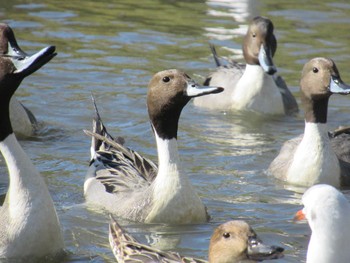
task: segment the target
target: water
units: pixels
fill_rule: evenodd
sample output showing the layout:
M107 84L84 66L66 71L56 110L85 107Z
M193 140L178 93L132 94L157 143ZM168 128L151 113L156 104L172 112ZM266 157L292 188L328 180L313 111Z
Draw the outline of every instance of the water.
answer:
M84 206L83 183L88 164L90 140L81 130L90 129L93 109L90 97L94 93L103 119L111 134L126 137L127 145L156 161L155 143L151 132L145 105L147 84L154 72L168 68L183 69L200 83L215 65L208 47L209 42L217 46L220 55L242 59L240 48L248 20L257 15L268 16L274 23L279 46L274 61L299 102L298 86L301 69L305 62L314 56L327 56L335 60L344 81L349 83L348 64L350 57L350 40L348 33L350 22L350 5L345 1L332 2L324 1L294 1L287 3L278 0L254 1L157 1L115 0L105 1L73 0L69 1L39 0L27 1L21 0L3 1L0 10L1 20L11 25L23 50L32 53L47 45L56 45L58 54L51 62L23 82L16 96L34 112L42 127L37 137L20 141L23 147L45 178L56 205L63 230L68 255L65 262L116 262L108 245L108 215ZM191 102L184 110L179 123L179 147L183 168L207 206L212 219L208 224L172 226L162 224L148 225L119 220L140 241L154 244L161 248L175 250L187 255L206 258L209 239L214 226L231 219L246 219L267 243L283 246L286 250L284 259L278 262L304 262L310 231L306 224L295 224L292 220L294 213L301 208L300 198L304 188L293 188L267 177L264 171L276 155L283 141L302 133L303 125L302 115L295 117L278 117L263 119L251 114L216 113L194 108ZM330 99L329 114L329 127L334 128L341 124L348 124L349 97L335 96ZM1 161L0 193L4 193L7 185L6 167Z

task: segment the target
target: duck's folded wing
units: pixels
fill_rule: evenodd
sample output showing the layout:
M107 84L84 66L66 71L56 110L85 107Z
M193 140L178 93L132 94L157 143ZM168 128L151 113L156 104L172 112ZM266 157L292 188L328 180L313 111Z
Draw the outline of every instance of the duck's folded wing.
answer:
M134 263L138 262L143 263L153 263L157 262L172 263L186 262L187 263L206 263L207 261L192 258L184 257L175 252L165 252L140 243L133 237L128 233L111 217L112 220L109 227L109 239L112 250L118 262L129 263Z
M350 127L345 127L347 128L342 128L338 129L331 133L330 132L330 136L332 147L338 158L346 162L350 162Z
M240 71L244 71L245 69L245 64L241 63L238 62L230 59L224 59L226 60L226 64L222 64L218 55L216 51L216 49L214 45L212 44L210 44L210 48L214 59L217 67L231 68L235 68L239 70Z
M107 192L112 193L145 187L149 185L154 179L158 170L157 165L148 159L143 157L136 152L124 146L124 139L120 138L114 139L108 132L102 121L94 99L92 96L93 103L95 110L95 116L93 120L93 131L83 130L86 134L92 137L91 150L91 157L90 166L95 169L89 169L86 180L92 177L102 184L103 184Z
M87 133L92 136L96 136L101 139L103 139L103 149L95 152L95 155L89 166L95 166L94 175L89 175L89 177L94 176L96 180L103 184L109 193L115 193L120 191L124 191L128 189L135 189L144 187L150 185L156 176L158 168L151 160L143 157L136 152L118 143L107 138L91 132L85 131Z
M245 69L245 64L240 63L232 60L227 60L225 65L221 63L219 56L218 56L214 45L210 44L210 48L214 58L217 68L216 70L212 72L204 82L203 85L208 86L212 85L215 83L220 83L221 85L225 82L222 81L229 78L235 84L242 75Z
M184 257L176 252L172 252L170 251L166 252L153 248L149 246L138 243L130 242L124 242L125 249L129 251L124 257L124 261L122 262L129 263L133 263L137 262L144 263L153 263L157 262L166 263L208 263L208 261L189 257Z
M172 252L164 252L148 246L138 243L128 241L123 243L124 251L124 257L122 262L129 263L134 263L138 262L143 263L152 263L156 262L177 263L182 262L181 257L178 253Z
M342 186L350 186L350 127L342 127L330 133L330 136L332 148L336 154L338 158L340 163L341 173L341 182Z
M301 136L296 137L285 142L281 148L281 149L278 155L271 163L268 169L268 173L279 179L284 180L285 180L289 166L290 166L293 160L293 157L296 150L303 137L303 135L299 135Z
M297 102L295 98L287 86L286 83L282 77L274 73L273 78L281 94L284 106L285 113L288 115L292 115L298 112L299 110Z

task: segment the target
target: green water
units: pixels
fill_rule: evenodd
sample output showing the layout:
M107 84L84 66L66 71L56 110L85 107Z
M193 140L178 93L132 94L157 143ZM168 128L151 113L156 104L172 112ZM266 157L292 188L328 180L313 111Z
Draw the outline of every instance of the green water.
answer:
M108 245L108 218L106 213L91 210L84 205L83 188L84 177L88 166L90 140L81 130L90 129L93 110L90 96L94 92L102 117L111 134L125 137L129 146L156 161L155 142L150 128L146 110L146 87L152 75L157 71L170 68L180 68L201 83L214 65L207 43L214 43L222 56L233 56L241 61L241 55L232 53L241 49L242 36L250 19L257 15L267 16L274 22L278 48L274 61L299 102L298 86L302 65L311 58L318 56L334 58L344 82L350 83L349 69L350 51L350 4L345 1L334 2L322 1L281 1L277 0L255 1L128 1L124 0L98 1L73 0L69 1L38 0L26 1L10 0L0 4L0 18L14 29L19 44L27 53L32 53L47 45L56 45L58 55L50 63L23 82L16 95L36 116L43 126L37 136L21 142L23 147L46 179L57 208L64 234L68 255L65 262L116 262ZM302 189L295 189L267 177L264 172L284 141L303 132L302 112L298 117L278 117L263 119L251 115L204 111L196 108L190 102L181 115L179 127L179 147L183 170L187 172L195 188L203 199L212 218L211 223L185 226L147 225L120 220L121 224L141 241L188 255L205 258L212 229L220 223L236 218L247 220L267 243L283 246L286 250L285 257L277 262L304 262L310 231L306 224L293 224L292 219L295 212L301 208L300 200ZM329 128L349 123L349 97L332 96L329 107ZM1 161L0 193L4 193L7 185L6 166Z

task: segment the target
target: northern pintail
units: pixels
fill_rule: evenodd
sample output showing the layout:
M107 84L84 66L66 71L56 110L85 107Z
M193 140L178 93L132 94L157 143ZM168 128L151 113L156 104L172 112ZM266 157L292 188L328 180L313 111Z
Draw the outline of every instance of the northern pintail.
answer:
M49 61L56 55L54 45L43 49L29 58L23 57L20 52L0 55L0 150L5 160L9 174L9 186L4 203L0 209L0 262L2 258L9 259L16 258L41 257L49 255L53 255L62 251L64 245L59 222L54 205L44 180L21 147L17 140L12 128L9 115L9 106L11 98L23 79L34 72ZM10 28L7 28L9 36L12 34Z
M224 88L216 87L201 87L197 84L186 74L178 70L173 69L159 72L153 76L148 86L147 101L148 112L157 145L159 167L133 150L124 146L120 142L113 142L112 136L108 134L100 119L98 113L93 125L93 131L101 136L92 138L91 155L91 161L84 185L84 191L87 202L102 207L119 216L136 221L149 222L181 223L200 222L207 221L208 217L205 207L193 188L186 174L181 171L177 142L178 121L183 107L189 102L191 98L208 94L221 92Z
M224 87L226 89L220 94L194 99L194 105L215 110L235 110L252 111L264 114L293 114L298 112L298 106L294 97L288 88L284 80L276 74L277 69L273 63L273 56L277 48L277 43L273 31L274 27L272 22L267 18L258 16L253 19L244 38L243 47L243 53L246 65L235 62L230 62L228 66L222 66L212 45L212 51L218 68L205 81L204 85L212 85Z
M305 125L304 134L285 142L281 149L279 154L270 165L268 169L269 173L282 180L295 184L305 186L311 186L318 183L325 183L338 187L346 185L350 185L350 176L349 163L339 160L336 153L341 150L332 147L327 124L327 113L329 97L333 94L350 94L350 87L342 82L337 68L335 64L331 59L323 58L314 58L304 65L300 82L301 98L305 116Z
M329 185L322 184L313 186L306 191L302 197L302 201L304 208L296 213L295 220L301 220L306 218L310 227L312 232L309 243L307 253L307 263L331 263L335 262L340 263L345 263L350 262L350 252L349 248L350 238L350 232L349 228L350 222L350 204L343 194L333 187Z
M254 262L279 258L283 257L283 253L284 249L281 247L265 245L259 238L253 229L245 221L237 220L232 220L220 225L214 230L210 241L208 257L210 263L223 263ZM193 258L180 255L179 253L170 251L164 252L141 243L128 233L118 224L116 220L112 218L109 228L109 239L112 250L116 258L118 263L153 262L153 263L160 262L182 262L205 263L209 261Z
M10 102L10 118L14 132L16 136L25 137L32 136L35 132L37 128L38 124L36 119L32 112L20 102L13 96ZM0 56L15 57L19 59L31 61L31 60L35 59L36 54L31 56L22 51L18 45L13 31L8 24L0 23ZM45 64L44 62L43 64L37 65L35 70L36 70Z

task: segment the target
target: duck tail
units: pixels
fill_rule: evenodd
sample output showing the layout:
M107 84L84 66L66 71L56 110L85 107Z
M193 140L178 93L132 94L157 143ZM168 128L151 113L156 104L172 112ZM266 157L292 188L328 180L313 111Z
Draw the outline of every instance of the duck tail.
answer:
M109 240L111 248L117 260L117 262L124 262L124 257L125 251L123 251L123 249L125 245L123 243L127 242L138 243L138 241L125 231L117 222L114 217L110 214L109 217L110 217L109 232Z
M123 256L122 249L121 239L123 236L123 230L113 217L114 216L110 215L109 214L111 221L109 225L109 240L110 246L113 252L113 253L118 261L123 262L122 254Z
M218 56L214 45L213 44L209 44L210 48L211 51L215 61L217 67L218 67L222 66L220 60Z
M95 115L93 119L92 126L92 130L93 132L112 140L114 140L112 136L108 133L106 128L103 123L98 110L94 96L91 93L91 96L93 104L95 111ZM91 157L93 158L95 152L99 150L102 147L100 146L105 146L103 141L98 139L93 136L92 135L91 150Z

